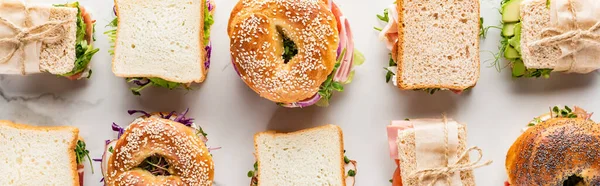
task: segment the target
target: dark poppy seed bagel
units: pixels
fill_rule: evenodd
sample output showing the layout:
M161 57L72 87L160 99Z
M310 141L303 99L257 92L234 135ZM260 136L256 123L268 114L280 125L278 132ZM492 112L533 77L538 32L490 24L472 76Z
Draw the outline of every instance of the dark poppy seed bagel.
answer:
M193 129L180 123L155 116L137 118L126 130L116 143L114 150L114 154L109 159L105 182L107 186L128 185L144 186L147 185L183 185L206 186L212 185L214 174L214 170L212 158L201 138L197 135ZM167 176L156 176L148 171L138 167L145 159L154 155L163 156L169 165L168 171L171 174Z
M600 126L592 121L583 119L563 118L555 118L544 122L528 129L515 141L507 153L506 162L506 168L511 186L528 186L563 185L568 178L574 176L578 177L584 185L591 185L595 186L600 185Z
M228 30L232 60L242 79L247 85L261 96L274 102L285 103L297 102L314 96L318 91L321 85L333 71L336 61L339 38L336 19L325 3L321 0L240 0L232 11L229 23ZM286 63L282 56L284 52L283 37L280 31L297 45L298 53Z

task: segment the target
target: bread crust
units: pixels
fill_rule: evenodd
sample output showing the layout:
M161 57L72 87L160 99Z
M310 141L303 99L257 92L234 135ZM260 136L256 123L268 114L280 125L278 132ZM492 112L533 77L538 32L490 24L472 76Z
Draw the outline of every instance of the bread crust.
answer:
M142 74L144 73L136 74L128 74L116 73L115 58L113 55L112 62L112 70L115 76L125 78L141 77L150 78L160 78L171 82L186 83L202 83L206 78L208 72L204 65L206 58L207 54L205 50L205 46L203 41L204 35L204 19L205 21L204 13L204 9L206 5L206 0L201 0L200 6L200 10L199 12L200 16L201 24L199 24L199 31L200 39L198 40L199 44L199 50L200 56L204 56L204 58L199 59L198 62L203 72L201 77L195 80L187 82L183 82L175 78L168 77L160 75L150 74ZM115 44L119 39L119 32L121 25L121 20L120 18L116 20L118 21L117 27L117 31L115 34ZM118 0L114 0L115 11L118 16L119 14L119 7L117 1ZM119 46L116 43L113 50L118 52L117 47Z
M318 92L321 85L333 71L336 61L339 38L337 23L333 14L323 1L309 0L290 0L286 1L264 0L240 0L233 9L230 16L228 30L232 60L242 79L248 86L262 97L278 103L292 103L304 100L313 96ZM281 56L284 52L283 47L282 37L278 32L278 27L297 45L298 53L286 64Z
M70 163L70 167L72 174L73 178L73 186L79 186L79 176L77 168L76 155L74 150L75 150L78 140L80 139L79 134L79 129L75 127L67 126L35 126L24 124L15 123L11 121L5 120L0 120L0 125L2 125L18 129L27 130L41 131L64 130L68 130L72 132L74 137L70 143L69 150L68 154L69 154Z
M114 153L109 159L107 174L105 181L108 186L136 184L137 185L211 185L214 178L214 168L212 158L207 148L200 138L198 137L193 129L182 124L168 119L163 119L155 116L138 118L127 128L122 136L118 140L114 149ZM169 176L155 176L145 170L135 168L148 157L153 155L159 155L164 157L168 162L170 166L169 171L173 175Z
M290 135L299 134L307 132L316 131L325 129L334 128L338 131L340 142L339 140L340 146L340 153L341 157L345 157L344 156L344 152L343 133L342 129L338 126L336 125L329 124L321 126L312 128L311 128L290 132L282 133L272 130L257 133L254 135L254 139L255 157L259 157L258 147L257 138L262 135L269 135L273 137ZM344 168L345 163L343 158L340 161L342 166L340 167L340 171L342 174L342 178L341 183L343 183L343 185L341 186L346 186L345 177L345 166ZM258 186L260 186L260 166L257 167L259 167L257 171ZM257 163L260 165L261 162L256 158Z
M403 45L404 41L404 31L405 27L404 23L404 0L397 0L396 3L397 3L398 21L398 31L397 54L396 60L397 66L397 71L396 75L398 88L405 90L418 89L435 88L455 90L463 90L475 86L477 81L480 76L480 58L479 54L475 55L473 60L476 64L476 73L473 78L474 80L471 84L463 85L444 85L440 84L430 85L411 85L405 84L402 77L403 69L403 64L404 60L403 57L405 49ZM475 40L476 49L479 50L480 46L479 35L472 35L474 42ZM475 6L480 7L480 2L476 0L471 0L477 5ZM476 8L477 15L480 15L480 8Z
M507 153L505 166L508 176L508 180L511 185L562 185L567 178L572 175L577 175L583 178L585 183L591 185L600 185L600 149L597 148L597 144L600 144L600 126L593 121L576 118L553 118L528 129L520 136L517 139L510 148Z

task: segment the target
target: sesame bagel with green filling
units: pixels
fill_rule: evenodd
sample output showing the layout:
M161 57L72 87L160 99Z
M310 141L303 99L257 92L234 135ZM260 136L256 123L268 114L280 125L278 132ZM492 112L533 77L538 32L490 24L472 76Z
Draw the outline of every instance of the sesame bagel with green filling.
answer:
M185 114L172 119L173 114L163 117L163 113L152 115L148 114L135 120L125 129L116 142L113 148L109 149L111 155L108 159L106 173L104 174L105 184L109 186L126 185L190 185L207 186L212 185L214 177L214 167L211 155L203 140L192 127L189 127L182 123ZM145 167L157 167L161 165L160 175L155 171L150 171ZM154 162L159 159L162 162Z
M253 90L261 96L285 107L305 107L315 104L322 106L327 106L334 91L343 91L343 85L351 82L354 74L353 67L361 64L364 60L361 54L355 50L349 23L336 4L331 1L323 0L240 0L234 8L229 21L228 32L230 39L230 47L234 68L243 81Z

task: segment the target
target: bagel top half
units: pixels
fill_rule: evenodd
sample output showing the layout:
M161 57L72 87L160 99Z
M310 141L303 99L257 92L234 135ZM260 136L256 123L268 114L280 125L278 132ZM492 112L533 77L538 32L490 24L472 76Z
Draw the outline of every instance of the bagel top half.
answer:
M148 117L141 117L133 121L118 140L114 148L114 154L109 158L107 174L105 177L105 183L110 186L127 185L212 185L214 177L214 167L212 158L207 148L202 140L192 128L175 121L161 118L157 116L152 116ZM138 167L145 159L154 155L159 155L165 158L170 166L168 171L172 174L168 176L155 176L146 170L142 169Z
M291 103L301 101L315 95L321 85L333 71L336 60L339 39L336 19L325 3L321 0L240 0L232 11L229 22L228 31L230 38L230 47L233 63L239 72L241 78L247 85L261 96L275 102L282 103ZM297 47L298 53L286 64L282 56L284 52L283 37L279 32L280 31L293 41Z
M593 121L577 118L553 118L528 129L515 141L508 151L505 164L508 176L508 180L511 185L562 185L570 176L577 176L582 178L584 183L588 185L600 185L600 142L600 126Z

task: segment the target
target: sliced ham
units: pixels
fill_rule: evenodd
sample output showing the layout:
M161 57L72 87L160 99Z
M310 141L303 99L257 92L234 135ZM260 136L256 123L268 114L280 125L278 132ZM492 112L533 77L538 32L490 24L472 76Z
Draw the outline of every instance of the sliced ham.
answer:
M352 69L354 52L354 44L352 32L348 21L339 8L333 1L328 1L331 5L331 11L336 19L339 33L339 47L342 48L337 50L346 50L344 56L337 56L342 58L340 66L335 73L333 80L337 82L346 82Z
M396 5L395 3L389 6L388 9L388 14L389 20L387 24L382 30L379 35L380 39L384 40L386 44L386 47L391 51L398 40L398 14Z
M77 165L77 169L79 180L79 185L82 186L83 186L84 180L84 166L83 164L79 164Z
M396 121L392 121L391 125L387 126L387 130L388 140L390 151L390 157L393 159L397 159L398 155L398 147L396 142L398 135L398 131L400 131L413 128L411 121L398 120Z

